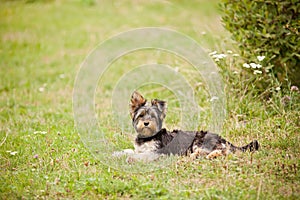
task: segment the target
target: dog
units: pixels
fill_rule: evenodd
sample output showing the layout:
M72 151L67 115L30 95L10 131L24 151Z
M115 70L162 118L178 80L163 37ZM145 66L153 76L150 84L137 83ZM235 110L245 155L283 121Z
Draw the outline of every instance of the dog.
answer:
M257 140L255 140L245 146L239 147L234 145L227 141L217 134L206 131L184 131L178 130L168 131L164 128L162 128L164 119L165 119L167 111L167 104L165 101L154 99L149 102L138 92L134 91L131 97L130 104L130 115L132 122L132 124L137 134L134 144L134 150L130 149L126 149L120 152L115 152L112 156L117 156L128 155L127 162L133 162L139 160L148 161L152 161L157 159L163 155L169 155L190 156L193 160L200 156L209 159L215 158L219 156L225 155L239 151L243 152L248 151L257 151L260 145Z

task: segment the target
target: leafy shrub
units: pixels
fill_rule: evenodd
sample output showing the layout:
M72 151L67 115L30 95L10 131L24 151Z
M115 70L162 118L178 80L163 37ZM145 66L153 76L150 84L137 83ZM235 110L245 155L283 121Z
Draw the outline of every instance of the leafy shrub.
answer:
M264 68L262 68L262 76L266 74L269 70L283 85L284 80L288 77L293 84L300 85L300 17L300 5L299 0L282 0L278 1L272 0L222 0L221 6L223 13L223 17L222 17L225 28L231 33L234 40L238 42L239 47L241 51L241 55L250 62L257 62L257 56L265 56L264 64Z

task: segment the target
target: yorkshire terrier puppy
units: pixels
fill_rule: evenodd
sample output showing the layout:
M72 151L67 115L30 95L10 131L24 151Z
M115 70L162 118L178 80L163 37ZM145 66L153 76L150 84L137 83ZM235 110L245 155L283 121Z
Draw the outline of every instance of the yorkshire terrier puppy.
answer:
M162 127L164 118L166 117L167 108L167 104L165 101L154 99L149 102L140 94L135 91L132 95L130 105L130 115L132 120L132 124L137 134L134 145L135 149L131 150L127 149L120 152L115 152L113 156L129 155L127 161L130 162L138 160L150 161L155 160L162 155L185 155L190 156L193 160L200 156L203 156L209 159L217 157L222 155L226 155L231 152L241 151L244 152L248 150L251 151L256 151L259 147L259 143L255 140L245 146L239 147L236 146L227 141L217 134L206 131L189 131L173 130L172 132L168 131Z

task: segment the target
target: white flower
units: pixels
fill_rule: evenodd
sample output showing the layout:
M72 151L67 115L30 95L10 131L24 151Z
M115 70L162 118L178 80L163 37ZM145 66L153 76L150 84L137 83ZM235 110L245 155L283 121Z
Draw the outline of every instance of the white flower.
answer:
M238 55L240 54L234 54L231 56L236 57L240 56Z
M254 70L254 72L252 73L257 74L262 74L262 71L258 70Z
M261 61L265 59L265 56L257 56L258 61Z
M34 131L34 134L42 134L44 135L48 132L46 131Z
M299 91L299 88L296 86L291 86L291 91Z
M257 68L257 67L256 63L250 63L250 65L253 69Z
M250 68L250 65L248 63L244 63L243 66L243 67L248 68Z
M227 55L223 54L219 54L218 57L220 59L227 57Z
M217 51L212 51L214 52L209 53L209 55L213 55L217 54Z
M232 54L233 52L231 50L227 50L227 53Z
M7 151L5 152L10 153L10 155L14 156L15 155L19 152L15 151Z
M280 91L282 89L280 87L276 87L275 89L276 91Z
M211 52L215 54L211 55L213 59L217 62L221 59L225 58L226 57L228 56L224 54L216 54L216 52Z
M263 65L257 64L256 63L256 68L261 68L262 66Z
M40 92L44 92L46 87L47 87L47 83L44 83L42 87L39 87L38 91Z

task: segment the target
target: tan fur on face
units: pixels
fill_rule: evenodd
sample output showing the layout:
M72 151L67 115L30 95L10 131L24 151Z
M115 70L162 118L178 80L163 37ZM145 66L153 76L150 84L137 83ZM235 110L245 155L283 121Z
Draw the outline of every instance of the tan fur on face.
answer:
M147 120L141 120L143 119L139 120L137 125L136 126L136 130L140 135L140 136L144 137L148 137L151 136L155 133L159 131L158 129L157 131L157 125L155 121ZM149 125L145 126L145 122L149 123Z
M151 100L151 102L147 103L147 101L142 95L135 91L132 95L131 97L130 106L130 114L132 119L133 125L139 137L143 138L152 136L156 134L162 127L163 119L165 118L167 110L167 103L164 101L156 99Z

